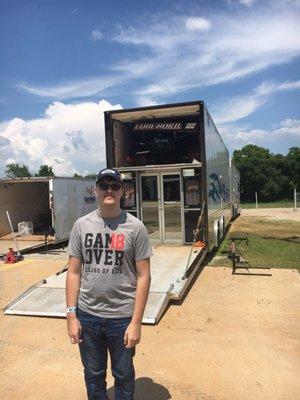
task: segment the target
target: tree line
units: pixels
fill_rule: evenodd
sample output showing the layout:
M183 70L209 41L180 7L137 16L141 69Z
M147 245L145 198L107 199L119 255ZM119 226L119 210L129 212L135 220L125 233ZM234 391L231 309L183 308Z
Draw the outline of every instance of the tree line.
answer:
M54 177L55 175L53 171L51 166L45 165L41 165L36 173L32 174L29 171L28 166L24 165L20 165L17 163L10 163L12 164L7 164L6 167L5 173L7 177L11 178L20 177ZM86 178L95 179L97 175L96 173L92 173L84 176L76 173L72 176L74 177L81 178Z
M268 149L250 144L245 146L240 150L233 151L233 158L236 166L240 172L240 189L242 202L255 202L255 192L257 192L260 201L274 201L287 199L292 200L294 189L300 191L300 147L291 147L287 155L277 154L271 153Z

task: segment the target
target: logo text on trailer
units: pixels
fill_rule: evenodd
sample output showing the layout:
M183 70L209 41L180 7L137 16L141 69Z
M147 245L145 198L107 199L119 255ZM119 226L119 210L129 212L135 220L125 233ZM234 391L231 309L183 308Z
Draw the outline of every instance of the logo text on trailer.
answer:
M197 125L197 123L193 122L187 122L185 125L181 122L140 122L135 124L134 129L135 130L165 130L180 130L185 129L187 130L196 129Z
M88 195L85 195L84 198L85 203L90 204L95 202L96 200L93 189L93 186L91 186L86 188L86 193L87 191Z

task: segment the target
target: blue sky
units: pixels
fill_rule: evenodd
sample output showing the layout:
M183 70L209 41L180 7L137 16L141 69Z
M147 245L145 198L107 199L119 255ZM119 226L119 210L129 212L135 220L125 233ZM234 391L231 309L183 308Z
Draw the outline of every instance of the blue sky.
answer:
M105 165L105 151L103 117L103 110L197 100L204 100L230 152L249 143L269 148L271 152L286 154L290 147L300 145L300 0L263 0L178 1L174 0L130 1L71 0L59 1L0 0L0 159L0 176L4 176L5 164L12 162L28 165L32 172L44 163L52 165L57 175L94 172Z

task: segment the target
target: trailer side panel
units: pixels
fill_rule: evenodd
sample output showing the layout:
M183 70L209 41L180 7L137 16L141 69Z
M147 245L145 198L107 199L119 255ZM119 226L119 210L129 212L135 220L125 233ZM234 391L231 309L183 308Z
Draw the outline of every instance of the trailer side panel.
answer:
M223 236L225 228L231 218L230 193L230 182L229 159L229 154L207 109L204 106L205 147L207 191L208 217L208 235L209 249L211 249L215 246L218 246L219 239ZM219 230L218 234L215 230Z
M74 222L80 217L91 212L97 208L95 195L94 194L94 187L95 183L94 180L78 179L53 178L51 182L51 199L53 210L53 226L55 230L55 239L58 240L68 239Z

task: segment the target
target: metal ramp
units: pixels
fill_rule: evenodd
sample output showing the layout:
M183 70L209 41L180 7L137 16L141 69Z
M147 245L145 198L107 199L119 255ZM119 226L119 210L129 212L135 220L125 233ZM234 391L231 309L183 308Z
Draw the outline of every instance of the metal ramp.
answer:
M191 257L189 269L191 273L187 274L187 261L191 250L191 246L167 246L155 246L153 249L153 256L151 259L151 270L152 280L143 320L144 324L154 324L158 322L167 306L170 299L180 299L186 290L190 282L201 263L206 253L205 248L194 248ZM57 317L65 317L65 291L66 267L64 269L53 275L37 283L5 307L4 312L6 314Z

